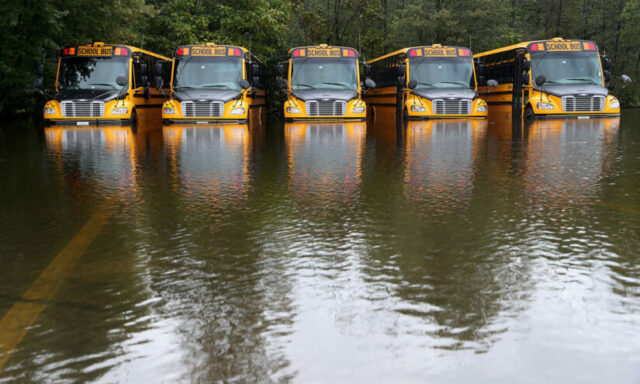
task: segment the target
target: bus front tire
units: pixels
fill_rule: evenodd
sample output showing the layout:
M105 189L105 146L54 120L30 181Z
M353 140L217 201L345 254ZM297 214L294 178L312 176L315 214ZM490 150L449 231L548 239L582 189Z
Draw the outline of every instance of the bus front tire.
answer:
M133 109L131 115L129 122L130 125L133 131L134 129L134 132L137 128L138 120L137 113L136 109Z
M526 120L531 121L535 119L535 114L531 105L528 105L525 110L525 114L524 115Z

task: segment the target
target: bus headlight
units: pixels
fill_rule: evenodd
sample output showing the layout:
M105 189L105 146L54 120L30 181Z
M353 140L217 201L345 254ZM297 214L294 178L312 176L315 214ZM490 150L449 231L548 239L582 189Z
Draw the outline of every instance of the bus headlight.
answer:
M113 110L112 113L114 115L123 115L128 113L128 108L126 107L121 107Z
M172 108L168 107L164 107L163 110L163 114L169 115L173 115L176 114L176 110Z
M477 107L477 111L480 112L487 112L487 106L485 105L481 105Z
M549 103L540 102L538 103L537 104L537 108L541 110L550 110L554 109L554 107L553 105Z
M46 107L44 109L44 114L47 115L52 115L56 113L55 109L54 108Z
M300 112L298 108L294 107L287 107L286 110L287 113L298 113Z
M231 111L231 115L241 115L245 113L245 108L243 107L241 108L236 108Z
M614 100L610 102L609 107L612 109L618 109L620 108L620 104L618 100L616 99L614 99Z
M412 105L411 107L411 111L414 112L424 112L426 111L425 107L418 105Z
M357 114L364 113L365 111L365 107L363 106L357 106L359 107L355 107L352 109L352 113Z

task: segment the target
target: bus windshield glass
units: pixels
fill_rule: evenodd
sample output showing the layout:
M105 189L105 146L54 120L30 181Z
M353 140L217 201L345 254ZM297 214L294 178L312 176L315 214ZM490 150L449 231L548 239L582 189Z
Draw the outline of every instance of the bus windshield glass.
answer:
M546 79L545 84L569 84L584 83L598 85L602 85L602 74L598 55L594 52L546 52L532 55L532 78L535 79L540 75L544 75Z
M417 80L416 89L425 88L473 88L473 67L472 60L468 58L456 58L425 57L410 60L409 66L410 76L410 80Z
M129 67L127 57L70 57L61 59L59 78L59 88L68 90L72 89L95 90L109 90L114 89L118 90L123 87L117 84L116 79L121 76L128 79Z
M336 58L332 59L322 58L303 58L292 60L291 88L294 90L317 89L335 89L358 90L358 69L356 60L352 58Z
M241 90L239 82L243 77L242 64L243 62L241 58L225 57L207 57L192 56L176 60L173 85L174 89L187 88L201 89L202 88L230 90Z

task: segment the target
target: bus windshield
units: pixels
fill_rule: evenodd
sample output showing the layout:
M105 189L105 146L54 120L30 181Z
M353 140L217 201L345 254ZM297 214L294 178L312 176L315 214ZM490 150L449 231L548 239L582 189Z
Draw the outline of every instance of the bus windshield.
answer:
M358 90L358 69L356 59L338 58L333 59L321 58L304 58L292 60L291 88L294 90L315 89L337 89Z
M426 58L412 59L409 64L410 80L417 80L416 89L423 88L473 88L473 67L472 60L468 58L447 58L425 57Z
M173 85L174 89L187 88L204 88L219 89L240 90L239 81L243 78L242 63L242 58L220 57L201 57L192 56L182 59L176 60Z
M602 85L602 76L599 58L595 52L545 52L538 54L532 55L532 78L535 79L540 75L544 75L546 79L545 84L569 84L584 83L598 85Z
M127 57L71 57L61 59L59 78L59 89L105 90L115 89L119 90L123 87L117 84L116 79L121 76L129 79L128 73L129 69Z

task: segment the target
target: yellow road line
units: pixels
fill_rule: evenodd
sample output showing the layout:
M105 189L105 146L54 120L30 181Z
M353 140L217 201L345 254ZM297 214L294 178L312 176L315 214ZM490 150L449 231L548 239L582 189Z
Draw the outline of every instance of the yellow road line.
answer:
M97 235L101 230L112 213L112 209L105 207L95 212L79 231L53 260L22 296L23 301L15 303L0 321L0 371L22 340L31 326L37 319L46 306L47 300L51 299L75 266L80 258L86 251Z

